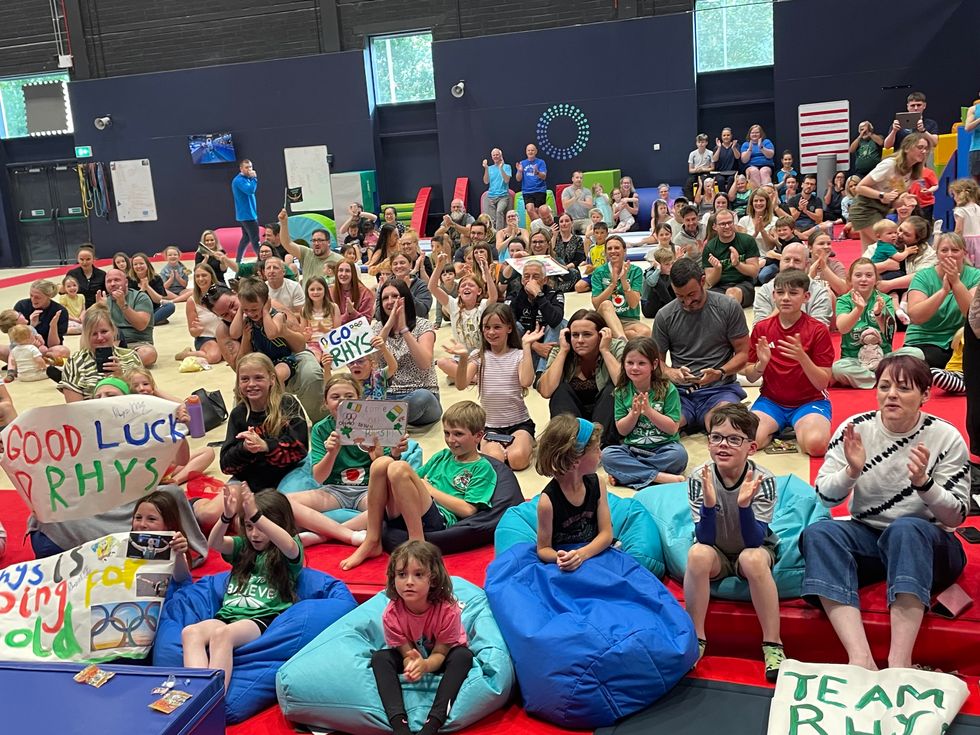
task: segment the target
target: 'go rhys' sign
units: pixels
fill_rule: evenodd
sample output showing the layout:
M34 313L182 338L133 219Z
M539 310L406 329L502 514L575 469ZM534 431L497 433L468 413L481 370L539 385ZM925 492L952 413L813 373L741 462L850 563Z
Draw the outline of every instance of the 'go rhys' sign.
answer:
M23 499L42 523L57 522L89 517L137 499L155 488L176 454L178 446L184 436L175 418L176 403L153 396L131 395L30 409L9 424L0 435L4 449L0 462Z

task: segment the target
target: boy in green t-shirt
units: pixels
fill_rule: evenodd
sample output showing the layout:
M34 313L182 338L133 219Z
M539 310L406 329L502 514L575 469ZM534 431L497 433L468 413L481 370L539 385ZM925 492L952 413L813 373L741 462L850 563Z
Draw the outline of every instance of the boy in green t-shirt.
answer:
M382 553L381 535L384 522L407 530L410 540L424 540L425 533L443 530L463 519L489 507L496 484L496 473L489 461L478 453L483 434L487 415L482 407L469 400L452 405L444 414L442 421L447 448L434 455L417 474L408 463L387 457L379 457L371 465L366 514L366 539L352 555L341 562L341 568L348 570Z

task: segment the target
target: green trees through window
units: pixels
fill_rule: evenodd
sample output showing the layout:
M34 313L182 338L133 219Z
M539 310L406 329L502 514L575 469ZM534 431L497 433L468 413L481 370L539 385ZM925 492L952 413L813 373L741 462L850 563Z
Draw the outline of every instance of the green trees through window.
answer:
M759 66L771 66L773 62L773 0L698 0L695 4L695 31L697 72L701 73Z
M0 138L8 138L25 137L29 135L23 90L23 86L27 84L60 81L69 82L69 76L67 72L51 74L40 74L35 76L0 79Z
M435 99L432 53L432 32L412 33L371 37L370 42L375 98L377 104L395 104Z

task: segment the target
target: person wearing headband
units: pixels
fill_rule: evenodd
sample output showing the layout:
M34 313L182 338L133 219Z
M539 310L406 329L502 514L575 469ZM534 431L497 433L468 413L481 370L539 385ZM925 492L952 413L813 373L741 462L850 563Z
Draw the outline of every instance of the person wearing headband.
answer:
M552 419L540 436L535 468L540 475L552 478L539 497L537 517L537 555L544 563L556 563L562 571L572 572L588 559L605 551L613 541L611 518L605 484L596 473L600 458L601 426L569 414L562 414Z
M111 376L102 379L96 384L93 397L97 399L100 398L129 395L131 391L126 381L119 377Z

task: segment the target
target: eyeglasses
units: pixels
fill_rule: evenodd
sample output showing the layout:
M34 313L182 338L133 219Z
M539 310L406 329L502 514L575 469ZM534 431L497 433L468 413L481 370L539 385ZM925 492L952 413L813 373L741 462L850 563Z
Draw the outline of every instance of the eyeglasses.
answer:
M710 445L717 446L725 444L732 448L737 448L742 446L742 445L748 438L741 435L725 435L717 433L708 433L708 441Z

